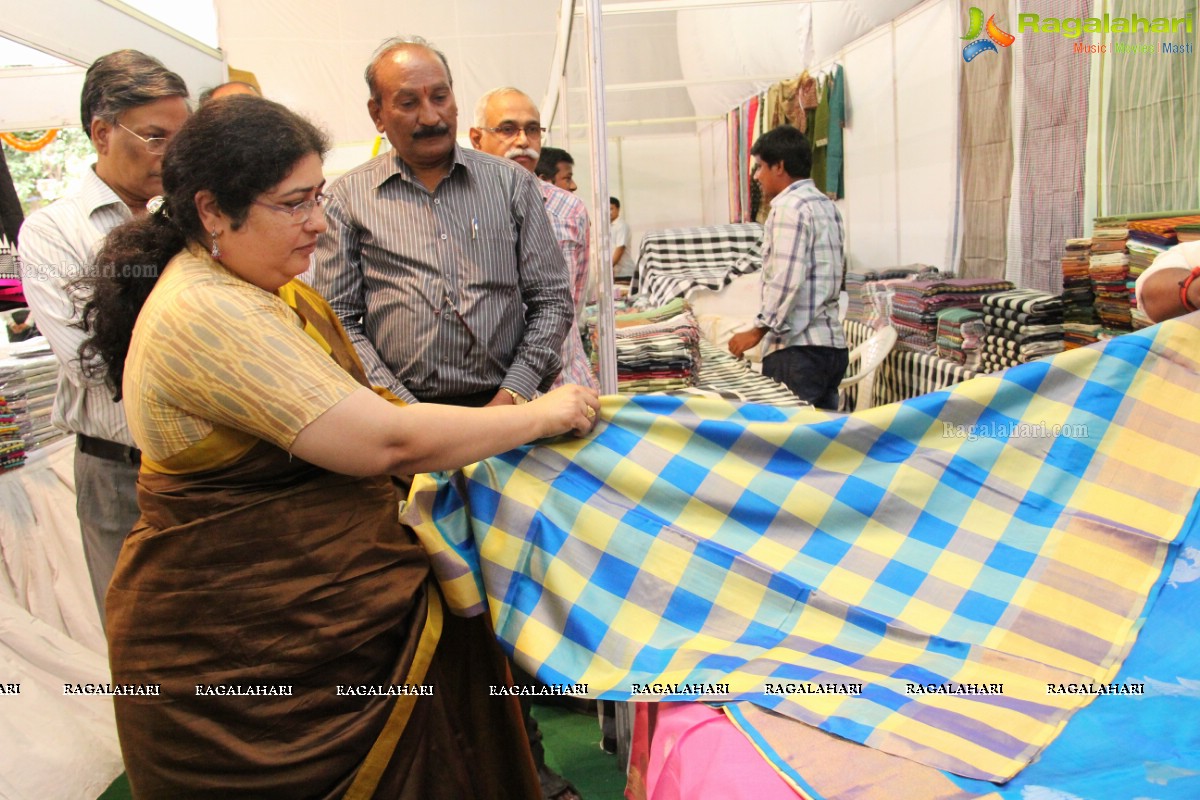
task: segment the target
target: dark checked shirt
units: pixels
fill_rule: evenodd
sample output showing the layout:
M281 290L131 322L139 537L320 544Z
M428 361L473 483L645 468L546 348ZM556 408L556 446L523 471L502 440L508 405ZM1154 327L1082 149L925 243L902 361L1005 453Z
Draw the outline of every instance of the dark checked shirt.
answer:
M549 224L536 178L517 163L455 146L453 167L432 193L428 191L394 153L384 154L343 175L328 189L328 232L320 237L310 279L340 318L356 348L372 383L386 387L408 402L471 394L504 386L528 398L549 387L560 370L562 344L574 318L567 268Z

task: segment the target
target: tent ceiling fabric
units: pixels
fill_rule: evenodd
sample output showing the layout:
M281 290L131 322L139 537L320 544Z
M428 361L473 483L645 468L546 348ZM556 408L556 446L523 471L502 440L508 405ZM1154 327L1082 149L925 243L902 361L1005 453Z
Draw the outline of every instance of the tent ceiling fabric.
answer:
M374 140L376 133L365 106L369 95L362 74L372 53L385 38L398 35L422 35L445 53L452 71L459 108L459 132L463 135L472 124L474 103L485 91L499 85L515 85L539 102L545 92L555 43L558 0L531 0L516 13L511 6L468 0L398 3L381 0L350 0L334 3L305 0L263 0L253 3L217 0L220 37L229 65L255 73L266 95L302 112L326 128L338 145Z
M301 111L326 127L337 144L370 142L376 134L365 108L367 93L361 74L372 51L386 37L403 33L423 35L445 51L453 70L460 107L460 133L471 125L475 100L486 90L504 84L519 86L540 103L547 91L561 0L532 0L518 7L478 0L435 0L399 4L382 0L346 0L337 4L314 0L259 0L253 3L215 0L220 42L228 64L255 73L267 95ZM773 79L786 77L832 57L843 45L917 4L918 0L817 0L790 4L611 15L604 18L606 83L613 86L683 80L688 86L612 91L605 96L609 123L720 115ZM163 53L143 26L133 20L99 38L92 26L43 25L19 15L0 23L5 30L83 63L118 47L142 48L162 58L169 67L190 73L189 86L195 95L215 78L179 61L179 53ZM586 121L585 20L576 17L568 66L567 122L578 125ZM76 118L78 98L56 93L61 109L37 109L38 122ZM102 0L69 0L76 11L64 16L88 20L90 14L114 14ZM614 126L609 135L640 135L679 130L681 126L628 126ZM21 114L12 112L9 124L19 127ZM57 30L54 36L28 34L33 31ZM743 76L761 79L728 81Z
M682 76L695 84L688 88L697 116L722 115L774 80L790 77L833 60L841 48L919 4L923 0L818 0L789 5L755 6L679 11L677 27ZM704 80L739 75L776 77L770 81L706 84Z
M263 0L253 3L217 0L220 39L230 65L254 72L268 95L302 111L326 126L338 144L373 140L376 132L365 110L367 92L361 74L374 48L388 35L421 34L445 52L453 70L460 111L460 134L471 126L475 101L484 91L499 85L516 85L540 103L547 90L561 0L532 0L519 7L469 0L395 3L382 0L349 0L334 4L312 0ZM605 109L610 123L666 118L719 116L770 81L727 81L739 76L784 78L831 59L843 45L916 5L920 0L822 0L790 4L613 15L604 18L605 82L614 86L675 80L695 83L689 86L608 92ZM568 66L566 122L579 125L586 115L585 19L576 17ZM610 136L656 133L679 126L632 126L610 129Z

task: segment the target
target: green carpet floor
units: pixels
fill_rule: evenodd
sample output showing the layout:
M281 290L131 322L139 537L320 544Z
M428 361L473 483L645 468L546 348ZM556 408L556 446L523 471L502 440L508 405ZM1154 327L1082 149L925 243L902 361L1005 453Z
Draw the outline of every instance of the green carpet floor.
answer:
M618 768L616 756L604 753L599 746L599 726L595 717L552 707L535 706L534 714L543 733L547 764L561 774L575 786L584 800L622 800L625 783L624 773ZM102 794L99 800L131 800L127 779L123 774Z

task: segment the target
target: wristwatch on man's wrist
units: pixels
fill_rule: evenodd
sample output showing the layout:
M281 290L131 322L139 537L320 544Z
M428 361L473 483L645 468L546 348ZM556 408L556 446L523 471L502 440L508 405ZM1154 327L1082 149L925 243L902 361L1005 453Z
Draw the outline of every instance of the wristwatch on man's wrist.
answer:
M507 387L501 387L502 391L506 392L512 399L514 405L519 405L527 403L529 400L517 392Z

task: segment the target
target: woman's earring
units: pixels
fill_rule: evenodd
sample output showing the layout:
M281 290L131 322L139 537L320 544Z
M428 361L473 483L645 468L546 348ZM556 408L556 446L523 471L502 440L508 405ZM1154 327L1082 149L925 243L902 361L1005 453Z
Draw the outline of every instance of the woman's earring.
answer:
M211 233L211 238L212 242L211 249L211 255L213 259L218 259L220 256L220 249L218 243L219 232L215 229Z

